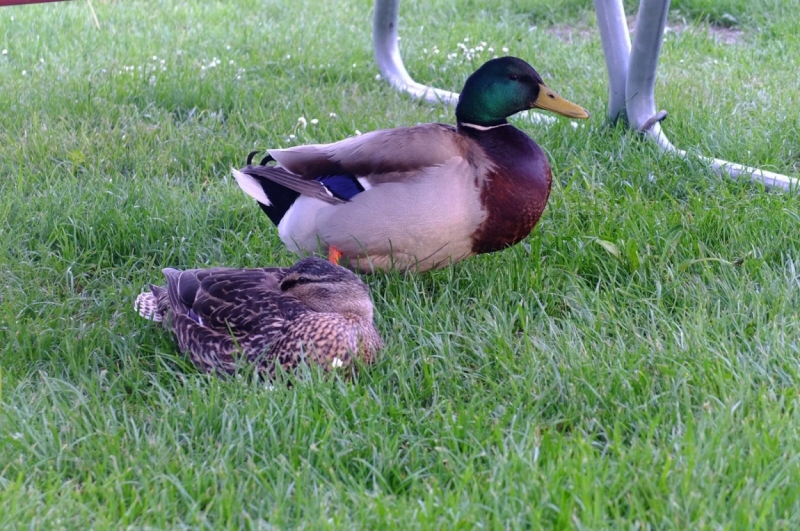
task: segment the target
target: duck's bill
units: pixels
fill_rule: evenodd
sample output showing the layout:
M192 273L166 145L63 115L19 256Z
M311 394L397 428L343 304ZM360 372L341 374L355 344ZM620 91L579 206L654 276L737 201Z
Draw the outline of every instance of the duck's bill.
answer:
M568 117L578 119L587 119L590 115L585 109L565 99L544 84L539 84L539 95L535 101L531 104L531 108L538 108L548 110L562 115Z

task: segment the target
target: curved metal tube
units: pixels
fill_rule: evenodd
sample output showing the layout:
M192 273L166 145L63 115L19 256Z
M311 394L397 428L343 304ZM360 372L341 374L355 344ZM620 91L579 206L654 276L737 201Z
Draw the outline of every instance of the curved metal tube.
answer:
M628 30L622 0L593 0L609 78L608 119L613 122L620 118L627 119L629 126L651 137L663 151L687 158L687 152L675 148L665 135L659 123L653 123L656 112L654 91L657 67L670 0L640 0L636 31L632 46ZM413 80L404 66L398 45L399 0L375 0L373 27L373 39L376 61L382 75L396 88L408 93L413 97L434 103L457 104L459 94L425 85ZM783 190L800 190L799 180L787 176L714 158L700 157L716 171L734 177L747 176L769 188L779 188ZM537 113L527 113L532 121L552 123L555 118Z
M630 126L638 130L642 130L644 125L656 112L654 92L657 68L669 6L669 0L641 0L636 23L636 29L631 50L629 67L626 86L626 100L627 114Z
M627 119L629 127L641 131L654 141L662 151L686 158L690 156L686 151L676 149L664 133L659 122L653 123L653 118L657 116L654 93L656 73L669 6L669 0L640 0L635 36L631 45L621 0L594 0L597 19L609 76L609 102L608 117L612 122L623 116ZM787 191L800 191L800 183L796 178L711 157L699 156L700 160L706 162L719 174L728 175L732 178L747 177L762 184L767 188L775 188Z
M375 0L375 8L373 22L373 41L375 58L382 76L388 80L393 87L410 94L413 98L420 99L433 103L443 103L455 106L458 101L459 93L439 89L416 82L411 78L406 69L399 51L398 40L399 0ZM534 112L524 112L519 115L538 123L553 123L556 118Z
M434 103L441 102L453 105L457 104L459 93L438 89L415 82L408 73L403 63L399 50L397 41L398 29L399 0L375 0L375 9L373 23L373 41L375 52L375 58L381 73L390 83L394 87L409 94L413 97Z
M605 60L609 78L609 95L607 115L610 122L615 123L620 117L624 117L626 110L626 86L629 68L631 47L630 38L622 0L594 0L597 22L601 38Z

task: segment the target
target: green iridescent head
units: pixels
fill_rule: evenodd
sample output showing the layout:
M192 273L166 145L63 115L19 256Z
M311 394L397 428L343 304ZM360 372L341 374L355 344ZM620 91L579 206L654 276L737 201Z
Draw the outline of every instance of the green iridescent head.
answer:
M521 111L533 108L546 109L571 118L586 119L590 114L583 108L564 99L546 86L541 77L528 63L516 57L507 56L490 60L483 65L468 78L460 95L456 110L456 116L459 123L468 123L483 126L490 126L505 123L506 118Z

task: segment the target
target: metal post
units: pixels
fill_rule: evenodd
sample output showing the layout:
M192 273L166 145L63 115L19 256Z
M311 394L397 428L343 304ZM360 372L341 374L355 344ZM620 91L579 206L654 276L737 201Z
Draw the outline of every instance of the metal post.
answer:
M625 16L622 0L594 0L597 21L602 43L609 80L609 99L607 117L612 123L621 118L625 119L626 103L626 86L630 59L631 45L627 23Z
M663 132L659 122L666 116L666 112L656 113L654 92L656 72L670 0L641 0L633 46L630 40L622 0L594 0L599 30L609 77L609 89L608 117L612 122L621 118L626 119L630 127L640 131L653 139L662 150L687 158L687 153L674 147ZM396 88L428 102L439 102L456 105L459 93L438 89L418 83L411 78L404 66L397 42L398 34L399 0L375 0L373 39L376 61L383 76ZM747 176L769 188L775 187L784 190L800 190L798 180L787 176L714 158L698 157L720 173L726 173L732 177ZM548 123L553 121L552 117L530 112L530 120Z
M397 39L398 34L399 0L375 0L375 8L373 26L373 40L375 52L375 57L382 75L397 89L407 92L414 98L420 98L433 103L441 102L453 105L457 104L459 93L438 89L415 82L407 72L400 54Z
M656 114L654 91L657 67L669 6L669 0L641 0L631 52L626 87L626 103L628 120L631 127L638 130L643 130L646 122Z
M412 97L434 103L443 103L455 106L458 101L459 93L440 89L421 84L412 79L405 68L398 46L398 34L399 0L375 0L375 8L373 24L373 40L376 61L382 76L386 78L392 86L402 91L409 93ZM556 118L535 112L527 111L517 115L527 117L530 121L538 123L553 123Z
M629 126L651 137L663 151L687 158L688 152L676 149L663 132L659 122L666 117L666 112L657 113L654 93L656 73L669 7L669 0L641 0L637 18L635 37L631 46L621 0L595 0L598 24L609 76L609 104L608 117L613 121L622 116L626 117ZM699 158L710 165L715 172L735 178L745 176L770 188L795 191L800 190L798 180L784 175L714 158L700 156ZM620 94L624 77L624 99Z

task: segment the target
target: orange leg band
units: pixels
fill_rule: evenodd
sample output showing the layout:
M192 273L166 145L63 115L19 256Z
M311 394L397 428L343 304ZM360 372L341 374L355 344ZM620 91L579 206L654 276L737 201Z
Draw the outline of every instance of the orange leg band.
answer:
M329 261L334 264L339 265L340 260L343 256L343 253L334 247L329 245Z

